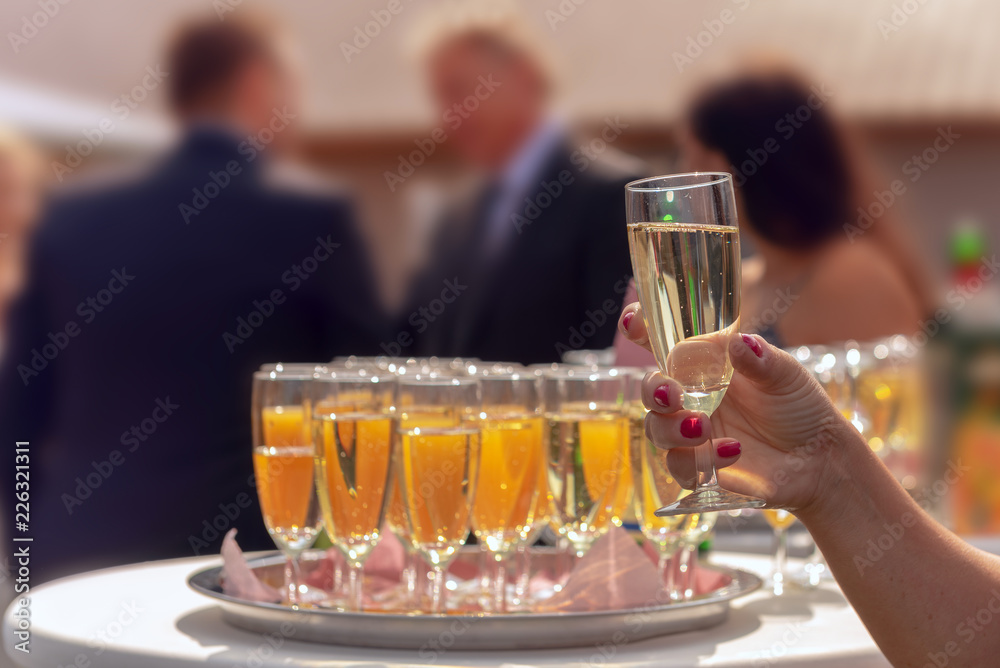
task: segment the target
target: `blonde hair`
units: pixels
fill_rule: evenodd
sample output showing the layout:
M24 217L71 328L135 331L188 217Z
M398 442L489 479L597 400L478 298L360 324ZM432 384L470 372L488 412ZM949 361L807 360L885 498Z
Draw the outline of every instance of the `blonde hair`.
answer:
M555 87L557 76L555 58L544 37L527 19L518 5L511 0L448 0L427 11L417 22L408 42L408 52L420 61L425 61L443 46L462 40L475 40L482 45L490 47L503 57L523 59L534 66L549 90Z

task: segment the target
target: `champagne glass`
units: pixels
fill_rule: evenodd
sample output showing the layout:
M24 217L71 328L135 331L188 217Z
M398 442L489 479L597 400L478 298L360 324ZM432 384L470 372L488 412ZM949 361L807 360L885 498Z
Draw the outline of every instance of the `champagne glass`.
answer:
M480 450L480 383L476 378L442 376L432 373L418 373L398 378L396 406L399 414L397 459L395 463L412 546L426 561L433 574L429 612L443 615L446 611L444 578L448 566L466 540L476 490Z
M551 499L552 525L560 537L568 539L578 558L584 554L596 538L610 529L620 501L620 485L626 484L623 474L625 467L628 427L625 405L626 374L614 368L558 367L542 373L542 386L548 456L548 488Z
M728 348L732 337L739 335L740 285L740 249L735 202L731 176L724 173L692 173L648 178L630 183L625 187L629 243L636 286L653 352L661 371L682 384L685 407L711 415L722 401L733 372ZM762 507L763 500L727 491L718 485L712 445L708 441L696 448L697 482L694 493L656 512L663 515Z
M332 543L343 555L348 567L346 609L359 612L363 606L363 564L378 542L387 500L392 492L389 479L395 416L394 399L395 376L370 367L360 366L335 368L315 374L311 393L315 442L316 483L325 526Z
M543 420L541 416L536 378L524 369L495 365L484 370L479 375L482 391L481 425L482 429L479 474L472 514L472 529L487 557L488 589L491 593L489 607L492 612L501 613L507 611L506 580L507 562L512 551L526 541L531 530L540 486L539 472L544 462L543 435Z
M676 598L677 586L671 561L681 544L682 534L678 529L685 516L677 515L657 517L654 512L659 508L678 499L685 491L669 472L666 463L666 453L657 448L646 436L644 423L646 410L641 401L641 384L644 374L637 369L629 379L629 449L634 493L633 500L636 519L643 537L656 548L658 559L657 564L661 580L671 598Z
M285 599L290 606L299 607L306 587L300 583L299 558L302 552L312 545L321 530L317 501L313 481L313 447L309 416L307 389L313 375L311 369L278 370L279 364L254 373L251 404L253 455L256 488L265 524L275 544L285 556Z
M763 509L764 518L774 531L776 545L772 571L771 584L774 595L782 595L789 584L787 570L787 537L788 529L796 520L795 516L786 510L778 509Z

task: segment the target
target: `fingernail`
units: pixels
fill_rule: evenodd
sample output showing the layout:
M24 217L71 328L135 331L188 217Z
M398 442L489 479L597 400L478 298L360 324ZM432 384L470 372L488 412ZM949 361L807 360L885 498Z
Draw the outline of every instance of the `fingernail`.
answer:
M741 335L746 344L754 353L758 358L762 358L763 351L761 346L759 342L752 336L745 334Z
M700 416L685 419L681 422L680 429L681 434L686 438L696 438L702 436L702 425Z
M669 407L669 385L661 385L656 388L653 394L653 397L656 403L663 407Z
M718 456L724 458L729 458L738 456L741 452L741 444L738 442L730 442L718 446L717 451Z
M629 324L634 314L634 310L633 312L629 312L624 315L622 319L622 326L625 333L629 332L628 331Z

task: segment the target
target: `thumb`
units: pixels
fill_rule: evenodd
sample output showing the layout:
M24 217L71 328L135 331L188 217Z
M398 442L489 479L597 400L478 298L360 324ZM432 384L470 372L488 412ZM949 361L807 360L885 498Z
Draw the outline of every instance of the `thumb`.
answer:
M730 356L735 371L750 380L762 390L779 394L796 390L811 379L807 371L791 355L768 343L758 335L742 334L731 338L730 344Z

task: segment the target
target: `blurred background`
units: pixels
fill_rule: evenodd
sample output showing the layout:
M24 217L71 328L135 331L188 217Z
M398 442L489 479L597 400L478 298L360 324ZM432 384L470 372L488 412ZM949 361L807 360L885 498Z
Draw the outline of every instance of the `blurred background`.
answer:
M888 181L901 176L906 162L932 145L939 128L950 126L961 136L898 202L936 280L944 282L949 269L948 244L955 225L972 221L994 235L1000 220L1000 201L994 195L1000 137L1000 69L994 32L1000 8L987 0L872 2L722 0L694 3L644 1L556 0L522 4L523 13L545 41L560 79L555 104L568 120L585 131L600 131L606 116L618 116L628 126L613 146L648 160L653 174L670 168L675 146L673 132L687 94L720 66L762 50L783 58L830 91L836 110L859 131ZM357 190L365 236L374 252L381 296L389 306L399 306L430 230L433 189L425 186L451 166L452 147L445 141L415 175L388 197L383 172L398 169L399 157L440 123L423 71L406 46L421 18L435 3L424 0L404 0L387 25L367 26L388 1L219 3L222 18L243 8L266 8L283 18L295 39L304 66L303 153L311 164L335 174ZM163 62L163 48L172 27L193 14L213 11L213 3L197 0L130 4L114 0L64 3L25 43L10 43L0 56L0 121L29 133L55 158L110 116L116 128L67 180L105 163L168 146L173 129L163 105L163 89L154 88L123 121L112 110L113 101L142 83L148 68ZM33 33L23 23L41 10L37 0L11 0L0 7L0 21L8 33ZM732 12L731 23L719 23L722 11Z
M544 115L566 130L569 149L582 161L614 158L631 177L668 173L697 163L714 118L717 152L726 149L726 129L741 131L744 121L721 117L703 97L705 87L755 62L782 63L803 81L804 116L779 127L783 115L765 117L775 136L788 142L817 109L834 119L866 174L849 178L864 183L837 221L848 243L891 214L898 246L907 248L902 280L916 305L906 324L870 331L857 322L857 336L794 336L791 319L779 340L843 397L842 409L888 451L890 438L907 440L900 450L920 450L922 460L898 462L900 480L932 501L947 523L966 533L1000 533L1000 351L1000 308L993 256L1000 238L1000 40L1000 4L986 0L722 0L670 3L654 0L541 0L493 4L500 15L517 14L512 51L529 55L552 98ZM408 322L418 277L433 265L443 212L465 183L482 175L471 156L478 146L449 121L446 102L460 57L436 63L419 42L468 4L413 0L306 1L188 0L126 2L122 0L6 0L0 10L7 47L0 49L0 125L39 149L42 188L53 193L98 187L170 150L182 133L167 105L166 47L178 24L193 17L226 23L246 12L265 12L282 22L303 99L290 152L312 178L351 194L358 231L373 268L375 298L390 320ZM603 285L608 339L600 346L573 342L543 341L547 354L608 345L626 288L609 286L627 270L621 257ZM774 152L753 136L724 158L751 182ZM3 234L5 271L21 262L31 225L11 225ZM405 326L388 329L379 352L406 355ZM774 247L766 235L745 240L745 256ZM804 258L805 242L780 248L790 266ZM604 223L624 226L624 210L614 202ZM565 322L583 327L592 311L582 308ZM844 256L844 273L865 265L864 257ZM845 296L863 303L869 292L863 285ZM702 100L702 125L690 112L692 100ZM547 361L544 354L525 352L517 362ZM445 353L490 356L490 351L455 349ZM875 293L884 286L878 275L865 279ZM813 299L815 318L822 319L825 303ZM275 219L274 234L280 237L288 221ZM895 299L866 306L874 315ZM960 460L970 471L947 475ZM784 285L807 288L793 275ZM714 107L729 108L721 95Z

